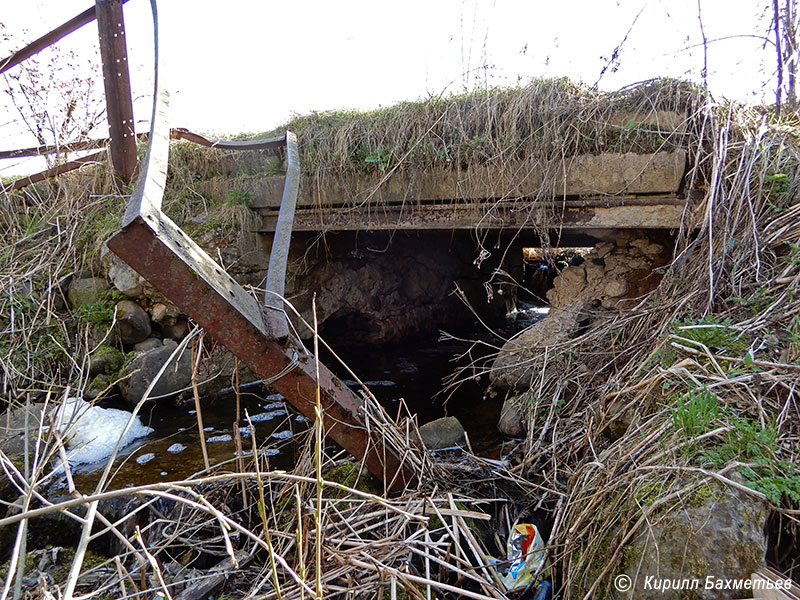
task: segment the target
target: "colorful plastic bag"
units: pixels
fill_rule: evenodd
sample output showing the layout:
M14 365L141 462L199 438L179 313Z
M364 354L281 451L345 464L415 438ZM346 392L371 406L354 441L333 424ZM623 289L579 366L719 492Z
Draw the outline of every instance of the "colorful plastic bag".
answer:
M521 523L514 526L507 541L507 555L508 569L501 579L507 590L512 591L523 589L532 582L534 575L538 573L545 559L544 542L536 526L529 523Z

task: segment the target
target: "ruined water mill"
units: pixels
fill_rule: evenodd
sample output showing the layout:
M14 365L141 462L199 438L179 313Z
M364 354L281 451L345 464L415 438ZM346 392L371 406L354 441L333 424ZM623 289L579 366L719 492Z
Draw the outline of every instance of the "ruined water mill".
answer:
M715 585L692 597L723 598L714 581L782 581L799 575L794 512L800 493L796 456L797 331L796 164L780 131L754 136L729 126L738 143L718 148L719 114L704 129L696 123L702 92L681 82L658 80L611 95L565 86L559 79L504 92L403 105L378 115L312 115L252 141L216 141L154 120L138 187L123 195L100 168L84 168L47 183L23 182L7 198L13 254L3 295L0 523L0 573L33 599L97 592L98 597L251 598L684 598L683 590L646 587L646 581L707 581ZM429 139L408 133L409 111L417 115ZM503 118L484 124L488 101ZM747 163L750 180L729 167Z

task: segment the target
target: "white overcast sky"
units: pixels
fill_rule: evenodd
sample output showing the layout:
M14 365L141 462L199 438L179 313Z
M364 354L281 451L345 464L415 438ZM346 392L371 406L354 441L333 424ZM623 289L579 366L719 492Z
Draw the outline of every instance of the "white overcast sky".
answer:
M591 85L597 81L605 61L630 30L621 52L619 71L605 74L598 87L611 90L656 76L684 77L699 80L704 57L697 0L407 0L400 2L295 0L280 2L264 0L159 0L158 9L164 47L162 63L172 96L172 124L203 132L222 134L269 131L297 113L344 108L370 108L479 85L514 85L538 76L565 76ZM753 37L736 37L708 45L709 86L714 96L756 102L771 101L774 48ZM147 131L152 65L152 24L149 0L131 0L124 6L138 130ZM91 6L91 0L0 0L0 19L19 47ZM769 23L762 17L766 0L699 0L706 39L763 35ZM31 138L20 137L6 99L0 97L0 150L34 144ZM80 53L96 52L97 26L92 22L59 43ZM0 174L8 174L9 166L0 164Z

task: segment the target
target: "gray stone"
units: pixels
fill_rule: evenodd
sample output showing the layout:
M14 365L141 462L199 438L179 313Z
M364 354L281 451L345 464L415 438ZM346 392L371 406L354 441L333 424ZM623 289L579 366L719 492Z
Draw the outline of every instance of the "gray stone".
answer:
M655 268L664 264L665 260L660 254L664 247L644 237L635 237L630 233L622 233L617 236L615 243L605 242L597 244L585 257L584 263L564 269L553 282L553 287L545 294L553 307L563 307L577 302L586 301L596 302L606 308L623 308L633 301L627 300L639 297L655 288L660 280L660 276L653 273Z
M566 341L575 335L581 320L591 315L583 304L577 304L562 309L553 308L545 317L506 342L498 353L490 373L492 384L503 389L526 389L530 387L534 374L534 358L543 352L545 347Z
M626 548L622 573L628 575L633 581L632 591L626 594L616 593L616 598L634 598L644 600L677 600L687 597L684 590L645 590L644 581L649 576L662 580L697 579L701 581L700 589L691 591L691 598L712 599L732 598L730 590L703 590L706 577L712 576L717 580L750 579L750 574L764 568L767 543L765 532L768 509L765 503L744 492L715 482L705 485L684 500L682 504L650 521Z
M458 445L462 445L466 442L465 430L457 418L451 416L441 418L422 425L419 429L420 435L426 447L432 450L452 447Z
M87 269L83 269L76 271L72 274L72 278L77 279L89 279L93 277L92 271Z
M115 288L127 296L135 298L139 298L143 297L143 293L146 282L142 277L115 254L104 244L101 253L101 257L107 269L108 276Z
M189 327L187 321L184 319L177 319L175 323L170 325L166 325L162 324L162 332L165 338L168 338L179 341L188 335L189 331Z
M112 328L107 324L101 324L89 323L88 338L90 348L94 348L104 344L115 347L118 347L120 343L120 336L117 328Z
M73 277L68 289L67 296L71 307L74 309L102 300L106 292L109 288L109 284L105 279L93 277L85 278L81 278Z
M507 398L504 402L498 424L499 430L505 435L516 438L520 438L525 436L526 432L522 419L522 412L521 407L517 398Z
M133 351L141 353L146 352L153 349L161 347L163 344L161 339L153 337L150 337L146 339L133 345Z
M124 361L124 354L117 349L107 344L101 344L89 357L89 376L93 377L101 373L110 373L119 370Z
M165 340L162 346L143 353L137 356L127 365L123 369L120 376L124 378L119 385L120 391L124 400L133 405L139 402L150 384L177 346L177 343L171 340ZM154 399L161 396L168 396L174 394L190 385L192 368L191 354L190 350L185 350L177 359L170 362L149 396Z
M628 291L628 287L627 283L623 280L612 280L605 285L603 290L605 295L611 298L621 297Z
M162 325L173 325L180 313L179 309L170 303L157 302L152 306L151 311L152 319L153 321Z
M19 406L10 409L0 417L0 448L9 458L23 457L25 445L25 438L26 412L27 414L27 430L33 434L29 436L28 442L32 453L36 439L35 433L41 424L46 428L43 419L43 413L44 405L40 403L35 403L28 406ZM6 477L0 477L1 481Z
M116 306L116 315L118 328L122 342L129 345L138 343L149 337L151 333L151 327L150 318L146 311L136 302L129 300L122 300Z

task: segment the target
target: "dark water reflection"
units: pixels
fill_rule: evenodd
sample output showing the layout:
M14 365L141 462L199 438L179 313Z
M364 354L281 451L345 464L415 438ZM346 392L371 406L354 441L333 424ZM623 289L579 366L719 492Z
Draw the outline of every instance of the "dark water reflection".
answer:
M470 329L457 333L459 339L440 339L439 334L408 343L378 347L350 348L340 354L392 415L397 415L401 397L422 424L445 415L456 416L465 428L475 452L494 457L503 438L497 428L503 397L483 398L488 378L465 381L454 389L443 392L445 378L472 361L485 362L487 355L507 338L543 317L545 312L533 305L521 303L518 313L494 325L494 334L476 322ZM190 401L177 406L147 406L141 417L143 423L155 429L150 435L137 441L122 452L110 487L120 487L186 478L204 469L194 403ZM308 429L308 422L285 402L282 396L274 394L259 384L243 386L240 393L241 415L239 424L245 460L252 451L251 433L244 417L245 411L252 417L255 437L271 469L292 469L296 456L296 440L299 434ZM227 464L235 470L236 446L234 440L236 409L236 396L232 392L203 400L202 409L209 460L212 465ZM76 485L83 491L94 487L103 465L81 465L75 468ZM356 388L353 378L331 356L320 357L345 382Z

